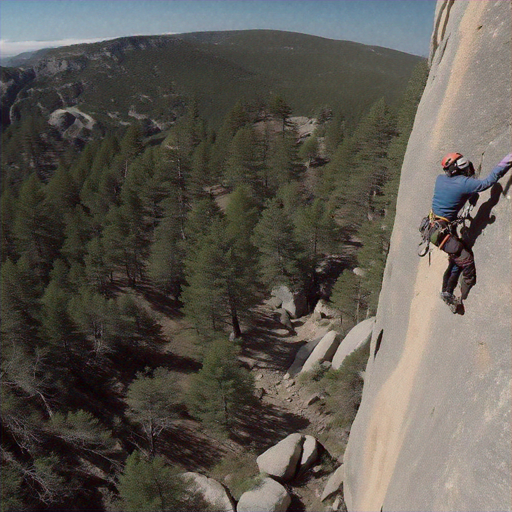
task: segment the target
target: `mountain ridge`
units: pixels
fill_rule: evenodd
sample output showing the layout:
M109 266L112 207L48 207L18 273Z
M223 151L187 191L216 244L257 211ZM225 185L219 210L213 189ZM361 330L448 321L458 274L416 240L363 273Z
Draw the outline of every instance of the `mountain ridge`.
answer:
M133 36L98 42L41 50L22 62L22 70L34 69L35 78L8 107L14 106L12 113L13 120L21 117L36 104L41 104L46 117L56 108L83 105L87 114L98 117L101 122L108 125L116 115L123 122L130 122L129 111L133 110L160 125L166 125L182 114L184 104L196 97L202 116L218 120L239 100L258 102L269 95L278 94L285 96L297 115L308 115L326 105L344 108L347 118L356 118L383 95L390 104L396 102L413 68L422 58L398 51L346 41L339 41L296 33L267 30L207 32L153 36ZM58 92L71 84L81 84L79 94L59 96ZM2 68L2 83L6 73L13 68Z

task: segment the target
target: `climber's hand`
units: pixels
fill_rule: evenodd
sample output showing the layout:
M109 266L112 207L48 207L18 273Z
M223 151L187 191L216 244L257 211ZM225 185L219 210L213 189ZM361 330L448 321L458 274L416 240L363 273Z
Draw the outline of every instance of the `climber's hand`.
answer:
M512 153L510 153L504 157L500 162L498 165L501 167L508 167L512 166Z

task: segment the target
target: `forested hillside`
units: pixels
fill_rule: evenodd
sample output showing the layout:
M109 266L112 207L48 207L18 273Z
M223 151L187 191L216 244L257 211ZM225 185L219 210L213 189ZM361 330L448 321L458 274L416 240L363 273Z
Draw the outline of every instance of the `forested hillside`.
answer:
M11 68L2 68L2 124L39 114L47 118L54 114L61 131L67 130L73 122L72 116L80 116L86 130L79 136L83 139L112 127L139 120L155 133L164 129L181 116L191 99L196 99L200 115L218 128L226 112L233 108L238 99L259 108L273 95L285 96L296 115L317 116L322 108L342 109L346 118L351 124L377 100L383 96L389 104L396 106L414 66L421 61L420 57L384 48L288 32L263 30L208 32L159 36L134 36L96 43L42 50L27 58L11 59ZM67 133L71 138L77 138L78 133Z
M244 333L257 314L256 308L279 283L306 295L310 311L320 298L328 299L342 313L344 330L375 311L393 219L401 163L426 74L423 61L415 70L398 108L379 99L350 129L342 110L322 109L310 137L300 137L291 119L295 113L287 97L277 95L257 107L241 98L217 127L190 101L183 116L159 139L150 138L139 123L111 130L79 149L49 136L43 118L27 118L4 131L2 143L2 510L207 510L184 490L172 474L198 466L193 451L206 451L217 443L245 444L244 419L255 416L254 375L237 358L245 344ZM181 325L198 356L185 360L173 353L173 340L163 326L169 317ZM213 435L210 447L197 444L179 428L184 418ZM329 274L328 284L322 269L331 261L344 261ZM47 160L59 161L54 171Z

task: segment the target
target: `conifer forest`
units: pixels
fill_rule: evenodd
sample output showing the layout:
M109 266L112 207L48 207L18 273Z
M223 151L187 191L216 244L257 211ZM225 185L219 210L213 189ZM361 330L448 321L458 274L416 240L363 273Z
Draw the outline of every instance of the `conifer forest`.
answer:
M149 511L208 510L201 498L187 493L175 474L198 466L197 457L210 458L204 467L223 461L215 446L247 443L249 427L259 424L265 437L265 417L255 396L254 374L240 362L248 326L254 325L258 308L277 285L304 293L310 313L321 297L339 311L345 331L375 312L393 223L402 160L426 77L426 62L419 63L400 101L391 106L382 99L370 105L357 121L345 119L343 107L327 105L309 116L317 120L312 134L301 138L290 119L303 113L294 112L285 96L274 94L258 102L235 99L219 123L202 117L193 98L188 100L185 111L168 130L148 135L143 124L135 122L107 130L80 145L66 143L41 115L24 116L2 129L2 277L1 418L2 440L2 511ZM193 345L197 358L173 354L173 334L162 320L168 318L181 325L180 342ZM183 426L185 419L205 435L200 438ZM331 266L328 280L324 271L328 262Z

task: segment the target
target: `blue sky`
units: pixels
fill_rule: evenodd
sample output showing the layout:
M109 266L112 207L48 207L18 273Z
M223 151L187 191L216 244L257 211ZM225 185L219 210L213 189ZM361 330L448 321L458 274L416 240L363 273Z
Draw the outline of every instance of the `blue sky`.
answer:
M391 48L427 57L433 25L435 0L0 0L0 52L4 57L44 47L95 41L130 35L149 35L213 30L274 29L305 33L334 39L347 40Z

